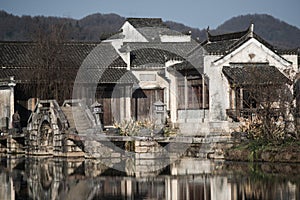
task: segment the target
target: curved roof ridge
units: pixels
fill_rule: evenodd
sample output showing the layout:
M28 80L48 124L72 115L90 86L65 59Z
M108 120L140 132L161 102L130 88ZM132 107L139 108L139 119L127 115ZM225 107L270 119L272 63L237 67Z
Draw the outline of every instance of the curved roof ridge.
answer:
M208 39L210 42L214 42L226 40L232 40L239 39L244 36L248 34L249 29L246 29L248 30L238 32L234 32L221 34L217 35L212 35L212 34L208 32Z
M127 18L126 21L128 21L132 26L136 28L149 27L167 27L163 22L161 18Z

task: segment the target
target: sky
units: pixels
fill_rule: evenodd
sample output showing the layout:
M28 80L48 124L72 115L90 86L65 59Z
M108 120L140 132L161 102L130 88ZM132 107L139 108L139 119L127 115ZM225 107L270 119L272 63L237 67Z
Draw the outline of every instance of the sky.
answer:
M161 18L165 21L167 20L182 23L188 26L202 29L208 26L215 28L230 18L241 15L252 14L267 14L300 28L300 0L0 0L0 9L12 14L20 16L25 15L35 16L39 15L65 17L80 19L90 14L99 13L106 14L111 13L115 13L124 17L157 17Z

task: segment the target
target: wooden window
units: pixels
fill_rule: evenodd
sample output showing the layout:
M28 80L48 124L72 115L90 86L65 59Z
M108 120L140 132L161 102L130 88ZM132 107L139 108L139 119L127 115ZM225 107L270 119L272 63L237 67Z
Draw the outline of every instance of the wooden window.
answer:
M187 80L188 90L188 103L187 108L190 109L198 109L202 107L202 80L200 79L194 79L190 80Z
M184 77L177 79L177 83L178 95L177 94L178 109L194 109L207 108L208 106L208 88L209 87L205 86L205 106L203 103L203 92L202 79L200 78L187 79L186 82Z

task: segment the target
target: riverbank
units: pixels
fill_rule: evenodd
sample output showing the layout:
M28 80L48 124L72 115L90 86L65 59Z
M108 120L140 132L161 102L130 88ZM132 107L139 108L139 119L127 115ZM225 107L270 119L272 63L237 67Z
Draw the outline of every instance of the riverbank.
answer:
M258 162L274 162L295 163L300 163L300 141L292 141L281 143L268 143L260 141L248 141L240 144L236 145L229 149L225 153L225 160L232 161Z

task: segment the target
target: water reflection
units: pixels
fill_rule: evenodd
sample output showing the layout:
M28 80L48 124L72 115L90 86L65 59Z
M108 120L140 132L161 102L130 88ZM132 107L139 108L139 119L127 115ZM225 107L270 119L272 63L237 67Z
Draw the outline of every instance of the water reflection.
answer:
M132 172L132 167L127 173L117 171L112 168L107 167L97 160L41 158L23 158L2 157L0 165L0 199L39 199L43 200L50 199L141 199L199 199L203 200L244 199L278 199L282 200L293 199L300 199L300 165L275 164L277 165L262 164L232 163L224 162L212 162L208 160L203 160L187 158L182 159L161 170L152 173L142 174L137 171ZM132 166L132 161L128 162ZM134 161L136 163L143 161Z

